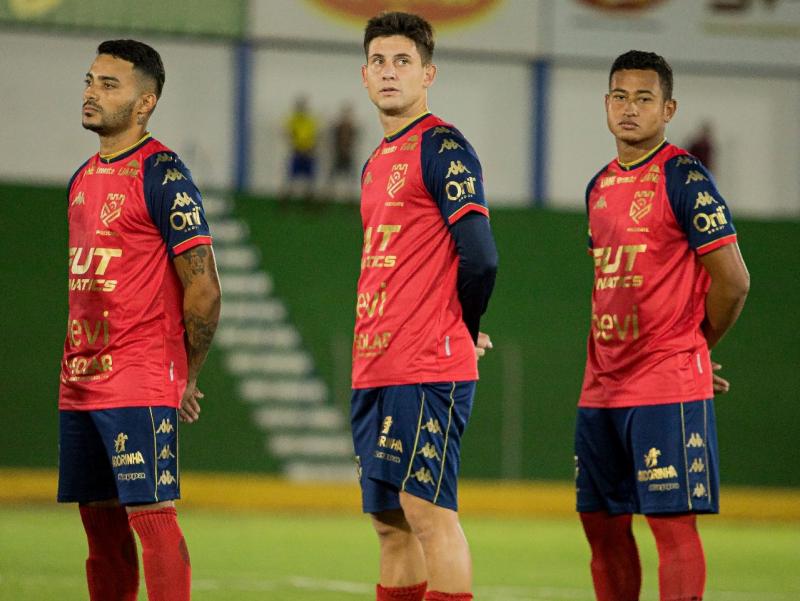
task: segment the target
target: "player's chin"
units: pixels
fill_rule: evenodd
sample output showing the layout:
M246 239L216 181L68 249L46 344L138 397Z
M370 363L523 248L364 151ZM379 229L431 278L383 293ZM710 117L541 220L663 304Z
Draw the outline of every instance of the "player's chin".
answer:
M84 117L82 120L82 124L83 128L101 134L105 132L106 128L103 123Z

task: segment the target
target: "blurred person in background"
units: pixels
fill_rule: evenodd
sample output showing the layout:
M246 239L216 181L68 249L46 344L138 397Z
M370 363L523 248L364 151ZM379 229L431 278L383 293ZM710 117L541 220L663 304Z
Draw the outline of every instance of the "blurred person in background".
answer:
M715 149L712 126L710 122L704 121L701 125L695 136L691 140L687 148L688 152L696 158L712 173L715 168Z
M661 601L699 601L703 597L706 574L704 553L696 522L697 514L719 513L718 455L713 396L729 390L729 383L715 373L721 366L711 361L710 353L739 316L749 289L749 276L739 250L730 212L706 167L689 153L665 141L665 129L677 110L671 68L663 58L651 52L629 51L614 60L605 101L608 126L616 141L617 157L591 179L586 194L589 229L589 253L593 258L595 276L586 368L578 410L575 441L577 508L592 552L591 567L597 601L638 601L641 587L641 567L631 525L633 513L644 514L655 539L659 560L659 588Z
M489 338L478 329L494 285L498 258L489 222L480 162L472 146L456 128L428 112L427 93L437 74L432 59L434 40L431 25L416 15L393 12L379 15L368 22L364 37L366 63L362 68L363 84L376 108L385 135L361 171L361 207L364 241L357 295L353 356L351 421L364 513L369 513L380 544L380 574L376 592L377 601L467 601L472 599L472 569L469 549L457 514L457 481L460 458L460 440L469 418L478 376L477 359L490 345Z
M286 183L281 196L283 202L297 200L308 203L314 199L314 185L317 167L317 150L319 131L319 123L310 111L308 100L305 96L299 96L295 102L294 108L287 120L285 126L285 133L290 149L290 155Z
M82 125L99 136L100 150L77 170L68 185L69 264L69 318L60 377L59 502L78 502L90 552L85 566L91 601L136 601L139 582L138 555L133 531L139 536L149 601L182 601L190 599L191 568L187 546L177 519L174 500L180 498L178 419L192 423L199 417L201 393L196 384L219 319L220 288L201 198L188 169L174 152L151 136L146 127L161 95L166 73L160 56L152 47L134 40L103 41L85 79L82 106Z
M355 159L354 155L356 142L358 137L358 130L354 120L352 103L345 103L331 129L331 156L332 160L330 176L330 193L333 198L339 200L347 200L351 198L354 192L352 184L355 174Z

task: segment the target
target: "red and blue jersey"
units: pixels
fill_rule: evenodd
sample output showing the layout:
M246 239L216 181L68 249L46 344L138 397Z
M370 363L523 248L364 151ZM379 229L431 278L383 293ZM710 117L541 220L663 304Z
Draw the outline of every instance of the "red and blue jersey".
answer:
M183 289L171 259L195 246L212 244L200 196L189 171L176 154L148 134L133 147L110 156L94 155L75 172L68 188L69 257L69 314L60 379L59 409L87 410L156 405L177 406L186 386L188 370L183 321Z
M478 374L473 340L463 320L457 289L458 256L448 227L472 211L488 216L488 207L484 196L481 165L473 148L456 128L427 112L398 132L384 138L365 165L362 174L361 210L364 240L357 294L352 377L353 389L431 382L476 380Z
M680 402L712 398L713 394L709 349L701 330L710 278L698 257L737 240L729 210L708 171L696 158L665 141L645 157L629 165L615 160L605 167L589 182L586 198L589 226L589 246L594 262L591 327L580 406L608 408Z

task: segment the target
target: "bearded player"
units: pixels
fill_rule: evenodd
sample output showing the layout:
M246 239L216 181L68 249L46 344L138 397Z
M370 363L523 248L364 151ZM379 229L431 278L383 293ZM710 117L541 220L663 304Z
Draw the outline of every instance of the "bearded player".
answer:
M139 536L149 601L182 601L190 599L190 565L187 547L177 520L174 500L180 498L178 419L191 423L199 418L201 393L195 386L219 319L220 291L209 231L199 193L188 170L175 153L148 134L147 125L160 97L165 78L161 57L153 48L134 40L103 41L85 79L82 110L82 126L99 135L100 149L74 175L68 187L69 254L69 320L61 370L60 411L59 502L77 502L88 541L87 578L91 601L135 601L139 582L138 557L133 531Z
M490 346L487 335L479 333L479 324L494 285L497 257L489 222L480 164L474 150L458 130L427 111L427 91L437 75L432 59L434 43L431 26L419 16L402 13L385 13L368 21L363 40L367 64L362 67L363 84L376 107L385 136L363 168L361 207L364 241L357 297L353 358L352 426L365 514L369 512L380 543L380 581L376 588L377 600L472 600L470 554L457 514L457 481L460 441L469 417L477 378L477 356Z
M608 126L616 140L617 156L589 182L586 198L589 221L589 243L595 274L587 364L579 405L576 431L577 507L592 553L591 570L598 601L633 601L639 599L642 572L631 527L632 513L644 514L653 533L659 556L659 587L661 601L699 601L703 596L706 572L704 555L696 523L697 514L718 513L718 456L713 401L714 392L727 392L730 383L713 373L721 367L711 361L710 352L739 317L749 288L749 276L740 253L730 213L709 172L697 159L665 140L665 129L678 107L672 96L672 70L663 58L650 52L630 51L618 57L611 68L605 104Z

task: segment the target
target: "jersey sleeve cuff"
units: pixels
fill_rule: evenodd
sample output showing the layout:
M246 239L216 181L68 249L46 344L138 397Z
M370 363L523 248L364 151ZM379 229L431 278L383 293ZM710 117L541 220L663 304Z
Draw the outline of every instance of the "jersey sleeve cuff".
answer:
M467 203L449 216L448 223L450 226L462 218L462 217L471 212L477 212L489 218L489 211L486 206L475 203Z
M173 247L172 252L173 256L179 255L199 245L211 245L212 241L211 236L205 235L198 235L183 241Z
M737 240L737 235L735 234L728 235L700 246L695 249L696 253L701 256L728 244L735 243Z

